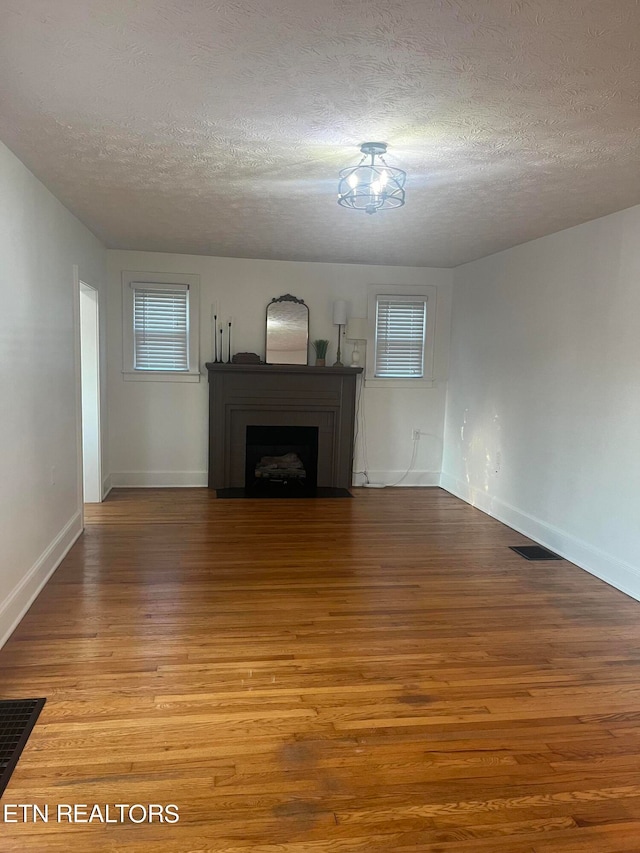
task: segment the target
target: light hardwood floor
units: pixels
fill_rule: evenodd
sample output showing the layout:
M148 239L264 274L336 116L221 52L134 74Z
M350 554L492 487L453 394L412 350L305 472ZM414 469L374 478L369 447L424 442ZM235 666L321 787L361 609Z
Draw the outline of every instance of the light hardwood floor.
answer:
M356 490L353 500L287 501L216 500L212 492L195 490L114 491L104 505L89 509L87 529L0 654L0 698L46 696L47 703L1 803L6 804L178 804L178 824L0 824L0 851L168 853L437 853L640 853L640 605L567 562L527 563L506 547L528 540L441 490Z

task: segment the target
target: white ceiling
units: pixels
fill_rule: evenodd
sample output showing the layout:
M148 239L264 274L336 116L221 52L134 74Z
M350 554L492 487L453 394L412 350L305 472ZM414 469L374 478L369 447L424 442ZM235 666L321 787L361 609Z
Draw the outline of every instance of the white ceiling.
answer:
M640 4L631 0L0 0L0 138L110 247L255 258L452 266L640 202ZM372 216L340 208L336 202L337 170L359 160L358 144L371 139L389 142L389 163L408 170L406 207Z

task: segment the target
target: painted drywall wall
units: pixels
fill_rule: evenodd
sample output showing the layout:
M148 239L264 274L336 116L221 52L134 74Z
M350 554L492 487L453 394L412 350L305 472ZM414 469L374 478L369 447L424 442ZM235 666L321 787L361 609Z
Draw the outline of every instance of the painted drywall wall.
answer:
M637 438L640 434L640 206L511 249L455 270L451 349L442 486L632 595L640 599L640 528L639 517L640 455Z
M0 318L2 413L0 420L0 542L0 644L5 640L81 529L81 498L78 459L79 426L77 418L78 355L74 330L74 264L82 278L95 287L104 287L106 255L102 244L43 186L6 147L0 144L0 285L3 307Z
M437 286L437 309L435 367L436 382L432 388L364 388L361 400L361 418L355 470L364 470L363 423L367 439L367 456L371 480L393 482L403 475L412 458L411 429L417 428L424 432L418 445L413 472L403 484L437 485L441 466L452 278L452 270L251 260L113 250L108 252L109 284L109 399L110 467L113 485L206 485L207 477L208 419L208 386L203 363L212 360L212 307L215 303L220 317L233 317L233 350L264 353L266 306L273 297L291 292L310 306L310 339L330 338L329 365L336 356L337 329L332 324L332 301L341 298L348 301L350 316L366 316L368 284L431 285ZM203 375L199 384L123 381L122 330L122 271L194 274L200 276L200 359ZM349 363L353 344L343 344L344 363Z
M99 292L80 281L79 287L81 386L83 474L83 495L85 503L98 503L102 500L103 488L101 457L101 422L100 391L100 341Z

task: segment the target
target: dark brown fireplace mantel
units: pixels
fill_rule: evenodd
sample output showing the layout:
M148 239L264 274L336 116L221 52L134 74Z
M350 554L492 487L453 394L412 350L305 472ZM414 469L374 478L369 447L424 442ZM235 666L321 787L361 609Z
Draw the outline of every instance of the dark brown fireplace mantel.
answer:
M355 414L356 379L362 368L340 367L320 367L300 365L207 364L209 383L209 487L216 489L243 487L245 483L246 430L248 426L309 426L318 428L318 486L346 488L351 487Z

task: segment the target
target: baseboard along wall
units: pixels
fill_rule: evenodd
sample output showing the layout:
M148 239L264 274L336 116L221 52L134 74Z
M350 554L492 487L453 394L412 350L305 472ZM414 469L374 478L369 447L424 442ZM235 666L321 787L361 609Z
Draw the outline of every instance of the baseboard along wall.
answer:
M441 487L452 494L568 560L584 570L635 599L640 600L640 571L632 565L619 560L579 539L566 531L549 524L450 475L443 473L440 478Z
M187 487L206 487L208 483L208 476L207 471L165 472L153 472L149 471L141 472L116 472L111 474L111 485L115 488L158 488Z
M81 513L77 512L18 584L0 608L0 648L5 644L37 597L39 593L58 567L70 549L82 533L82 518Z
M440 476L439 472L426 471L413 471L407 474L402 470L397 471L391 470L372 470L367 472L369 483L387 486L410 487L438 487L440 484ZM367 479L363 473L359 472L354 474L352 484L355 486L362 486L367 483Z

